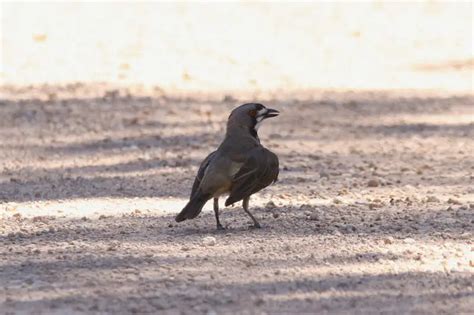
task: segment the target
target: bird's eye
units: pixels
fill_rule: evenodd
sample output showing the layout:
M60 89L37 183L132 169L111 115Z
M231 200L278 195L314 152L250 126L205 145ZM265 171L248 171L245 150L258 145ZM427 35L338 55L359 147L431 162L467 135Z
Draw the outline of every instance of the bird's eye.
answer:
M257 111L255 110L251 110L248 112L251 117L255 117L257 113Z

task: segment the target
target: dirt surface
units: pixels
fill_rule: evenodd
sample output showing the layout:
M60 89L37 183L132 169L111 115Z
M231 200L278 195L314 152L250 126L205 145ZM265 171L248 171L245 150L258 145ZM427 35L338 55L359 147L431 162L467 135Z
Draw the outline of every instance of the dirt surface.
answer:
M469 1L367 1L318 1L214 2L154 1L104 2L70 1L38 2L2 1L0 5L2 34L0 81L11 84L61 84L67 82L98 82L158 85L168 91L176 89L195 92L228 90L234 93L239 90L319 88L374 89L398 88L472 91L474 62L473 41L473 4Z
M172 97L158 89L149 91L116 89L101 85L93 86L71 85L63 87L15 88L3 86L0 107L0 314L152 313L175 314L288 314L292 313L421 314L470 314L474 308L474 157L474 96L401 92L344 92L322 91L284 96L232 97ZM263 229L249 229L250 221L239 206L222 210L221 220L228 230L218 233L210 207L196 219L177 225L172 218L186 202L199 161L222 141L226 118L233 107L251 99L280 110L282 114L259 129L262 143L279 155L281 166L280 181L251 198L251 210L263 225Z

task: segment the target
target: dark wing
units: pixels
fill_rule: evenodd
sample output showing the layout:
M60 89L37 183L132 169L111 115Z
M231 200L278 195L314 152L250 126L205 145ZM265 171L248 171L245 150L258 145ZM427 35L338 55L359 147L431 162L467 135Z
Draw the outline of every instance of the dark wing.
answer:
M213 151L215 152L210 153L203 161L200 166L198 173L195 179L192 187L192 191L190 197L191 198L193 197L195 193L198 189L201 181L204 176L206 170L215 155L217 151Z
M262 147L257 147L250 152L250 154L244 164L234 177L232 181L232 186L230 194L224 205L228 206L243 199L261 190L277 180L279 172L279 164L278 157L270 151Z

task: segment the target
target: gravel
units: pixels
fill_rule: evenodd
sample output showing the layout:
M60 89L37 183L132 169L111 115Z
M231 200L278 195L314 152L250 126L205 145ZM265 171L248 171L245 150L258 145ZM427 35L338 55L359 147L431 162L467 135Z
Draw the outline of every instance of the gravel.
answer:
M200 160L220 142L230 108L247 100L244 96L219 96L183 97L164 94L160 91L124 90L104 85L86 86L80 84L61 87L46 86L17 89L3 86L0 109L0 313L11 314L119 314L142 313L185 314L281 314L293 313L428 314L470 314L474 308L473 272L474 226L473 172L474 124L472 117L473 96L406 92L317 92L290 96L264 95L258 100L282 111L280 116L259 129L261 141L280 156L281 172L277 183L252 197L250 211L259 219L263 229L250 229L251 222L239 205L225 209L221 200L221 221L227 230L217 231L211 203L197 219L177 224L173 219L187 199Z

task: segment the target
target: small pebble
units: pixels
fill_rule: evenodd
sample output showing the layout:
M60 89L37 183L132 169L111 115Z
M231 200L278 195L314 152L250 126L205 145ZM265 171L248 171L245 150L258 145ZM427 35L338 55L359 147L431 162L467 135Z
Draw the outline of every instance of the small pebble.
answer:
M426 202L430 203L435 202L440 202L440 200L435 196L429 196L426 198Z
M380 185L380 181L377 179L372 179L368 181L367 186L370 187L378 187Z
M329 178L329 174L326 172L323 171L319 173L321 179L322 178Z
M415 243L415 240L412 238L406 238L402 241L406 244L411 244Z
M274 202L273 201L269 201L265 206L265 208L269 209L273 209L277 207L276 206Z
M348 224L343 227L346 232L354 232L358 229L353 225Z
M383 239L384 244L393 244L394 242L394 238L390 236L387 237Z
M205 246L214 246L216 243L216 238L211 236L206 236L208 237L204 237L202 241Z
M447 202L450 204L459 205L463 204L458 200L453 198L449 198Z
M116 251L117 249L116 245L110 245L107 249L107 251Z
M256 306L260 306L264 304L266 302L261 298L257 298L254 302L254 303Z

